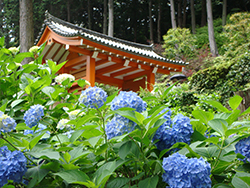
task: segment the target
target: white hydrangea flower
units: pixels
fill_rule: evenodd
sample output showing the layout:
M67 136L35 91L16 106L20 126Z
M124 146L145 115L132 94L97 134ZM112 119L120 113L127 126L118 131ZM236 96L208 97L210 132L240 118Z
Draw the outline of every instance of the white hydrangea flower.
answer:
M15 47L10 47L9 49L13 55L15 55L19 52L19 48Z
M79 114L80 116L84 115L84 112L80 113L80 110L78 109L78 110L74 110L74 111L72 111L68 113L69 117L70 120L73 120L76 119L77 115ZM80 114L79 113L80 113Z
M57 129L61 129L61 130L65 128L67 129L71 127L71 125L67 124L69 121L68 119L62 119L58 122L57 126Z
M67 79L71 80L69 81L74 81L75 79L75 77L74 76L70 74L64 73L65 74L61 74L56 77L55 80L57 83L61 83Z
M38 46L34 46L30 48L29 51L30 52L34 54L37 54L39 47Z

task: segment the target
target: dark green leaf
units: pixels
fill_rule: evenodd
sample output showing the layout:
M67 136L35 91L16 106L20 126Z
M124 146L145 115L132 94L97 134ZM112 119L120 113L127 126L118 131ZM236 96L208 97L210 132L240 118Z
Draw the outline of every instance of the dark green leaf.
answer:
M61 177L61 178L70 184L78 182L86 182L90 179L89 178L84 172L77 170L67 170L69 171L64 171L56 173L53 174Z
M159 177L157 176L153 176L155 177L150 177L143 180L139 182L138 187L139 188L156 188L156 187L158 183Z
M116 177L116 178L108 182L107 186L105 187L108 188L119 188L123 186L130 181L130 179L125 177Z
M27 187L29 188L33 188L37 184L48 174L49 170L47 169L43 169L42 170L41 165L37 166L36 166L32 168L28 168L27 173L26 171L25 177L29 178L33 178L29 181L29 183Z

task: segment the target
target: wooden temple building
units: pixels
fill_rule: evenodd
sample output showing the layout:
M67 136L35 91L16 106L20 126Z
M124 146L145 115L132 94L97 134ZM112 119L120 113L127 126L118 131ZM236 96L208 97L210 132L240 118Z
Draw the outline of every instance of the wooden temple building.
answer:
M155 53L152 45L148 45L140 44L108 36L107 35L83 28L57 18L46 12L43 27L37 40L37 45L39 46L46 43L43 53L43 60L50 59L58 63L67 62L58 73L68 73L74 75L76 79L80 79L80 78L88 80L93 87L96 82L116 86L123 90L129 90L138 91L139 87L146 88L146 87L151 91L155 82L155 73L169 74L171 72L181 72L186 63L182 61L169 60ZM79 89L77 84L74 84L71 89Z

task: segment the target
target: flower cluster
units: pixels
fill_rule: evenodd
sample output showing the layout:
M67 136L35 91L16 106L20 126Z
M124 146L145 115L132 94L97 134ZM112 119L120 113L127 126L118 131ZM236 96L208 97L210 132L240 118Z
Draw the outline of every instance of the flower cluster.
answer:
M242 161L246 162L246 161L250 162L250 136L248 137L243 139L238 142L235 146L236 150L235 149L235 153L239 153L244 156L247 157Z
M133 131L136 125L134 122L124 117L119 115L115 115L110 122L107 123L106 126L105 130L107 135L107 138L110 139L116 136L118 136L122 135L127 132L129 133L129 132Z
M77 109L78 110L74 110L69 112L68 111L69 119L72 120L76 119L78 115L81 116L85 114L86 113L82 112L80 113L81 110Z
M36 55L39 49L39 47L37 46L32 46L29 50L29 52L34 53L32 54Z
M65 128L68 129L72 126L68 124L66 124L70 121L67 119L61 119L58 123L56 128L61 130Z
M40 123L38 124L38 128L35 132L36 133L38 133L43 130L47 128L46 126ZM24 135L33 134L33 132L34 134L34 130L24 130ZM49 131L45 132L50 135L50 132Z
M10 47L9 49L13 55L15 55L19 52L19 48L15 47Z
M119 95L112 100L111 105L111 110L116 110L121 108L126 107L134 108L137 112L141 112L146 110L146 105L147 105L136 93L131 91L129 92L121 91ZM137 124L134 122L124 117L119 115L115 115L110 122L107 123L105 129L108 139L110 139L116 136L119 136L127 132L128 133L132 132L135 128Z
M167 158L163 158L163 168L165 172L162 177L164 182L168 183L169 187L172 188L194 188L192 187L201 188L209 188L211 187L211 183L210 174L211 168L209 163L205 162L203 158L198 159L196 158L191 158L189 159L183 155L180 155L179 153L175 153Z
M147 105L146 102L141 99L137 94L137 93L130 91L131 92L121 91L117 97L115 97L111 103L111 110L116 110L121 108L126 107L134 108L136 111L141 113L141 112L146 110Z
M41 119L43 115L44 117L44 113L43 106L38 104L36 105L31 106L29 110L26 111L23 118L25 121L26 125L30 127L31 128L36 125L37 125L37 124Z
M8 183L8 180L12 180L15 182L20 183L22 180L23 175L24 175L27 170L26 165L27 160L23 154L23 153L19 151L15 151L11 152L6 146L4 146L0 148L0 187Z
M81 103L83 103L86 107L95 108L99 108L104 105L104 101L105 103L107 99L107 93L102 89L95 86L93 87L89 87L85 90L83 90L80 96L79 101Z
M166 112L164 111L168 110L168 112L162 116L167 121L159 127L156 132L153 138L153 141L158 140L156 143L157 148L160 150L168 149L178 142L184 142L188 144L189 144L191 140L191 136L193 132L192 126L190 123L190 118L186 117L181 114L177 114L174 118L175 119L171 120L171 111L169 108L165 108L160 114Z
M58 75L55 79L56 82L61 84L61 83L67 79L69 79L70 82L75 80L75 77L74 76L70 74L65 73L63 74Z
M11 130L15 129L16 125L16 123L14 119L9 116L5 114L1 111L0 112L0 132L4 132L2 133L13 131Z

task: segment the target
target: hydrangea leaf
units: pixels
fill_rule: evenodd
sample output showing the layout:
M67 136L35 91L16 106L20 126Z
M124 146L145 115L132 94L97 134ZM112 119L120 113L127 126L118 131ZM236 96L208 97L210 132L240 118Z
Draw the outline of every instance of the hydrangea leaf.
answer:
M29 148L31 149L35 146L45 133L45 132L41 134L35 136L35 138L30 141Z
M53 159L58 160L60 159L60 155L59 152L55 151L47 150L43 150L39 152L27 152L28 154L34 156L36 158L40 158Z
M232 110L236 110L237 108L240 104L243 99L241 99L243 98L238 95L235 95L231 98L230 98L228 102L230 106L232 109Z
M208 123L208 125L222 136L225 136L225 133L227 130L228 123L224 120L222 119L212 119L214 120L210 120Z
M61 177L61 178L70 184L78 182L86 182L90 179L89 178L84 172L77 170L67 170L69 171L64 171L56 173L53 174Z
M75 130L74 133L73 132L70 138L70 142L72 142L72 143L78 139L82 134L84 131L85 130Z
M0 40L0 47L3 47L5 42L5 38L3 37L1 37Z
M71 158L70 154L67 152L65 152L63 156L65 161L66 161L68 164Z
M97 155L97 156L102 154L102 153L106 152L106 151L108 148L108 144L106 143L102 145L96 150L95 155Z
M117 177L107 183L106 188L115 188L113 187L117 188L120 188L130 181L130 179L125 177Z
M219 102L218 101L206 100L208 101L204 101L204 102L209 104L216 108L222 112L227 113L230 111Z
M28 178L32 178L29 182L28 186L27 187L27 188L31 188L35 187L36 183L37 184L48 174L49 170L47 169L43 169L42 170L41 165L37 166L34 166L36 167L30 168L28 169L25 175Z
M72 163L79 159L80 158L84 156L90 154L88 153L92 153L91 152L87 150L88 151L83 150L84 147L82 146L80 146L73 149L74 150L69 151L70 157L71 155L71 159L70 162Z
M207 124L208 122L209 121L213 119L214 117L212 113L203 111L201 110L194 110L193 112L192 110L192 115L197 119L199 119L202 123Z
M27 52L22 52L24 53L20 53L15 56L14 61L14 62L19 63L21 63L23 60L24 59L28 57L34 57L33 53Z
M232 180L232 184L234 187L249 188L250 188L249 179L250 179L250 175L249 173L241 172L237 172L233 178Z
M195 152L200 155L208 158L213 157L214 157L218 149L217 146L210 146L208 147L198 147L194 149L194 153Z
M119 152L118 153L120 157L120 158L124 159L127 157L125 156L131 155L131 154L137 158L139 157L139 154L140 152L136 144L132 141L128 141L126 142L119 148Z
M211 188L232 188L232 186L226 184L220 183L215 185Z
M159 178L158 176L153 176L155 177L150 177L143 180L139 182L138 187L139 188L156 188Z
M233 163L229 162L218 160L218 162L216 166L212 171L212 174L219 174L223 172L228 166L232 164Z

